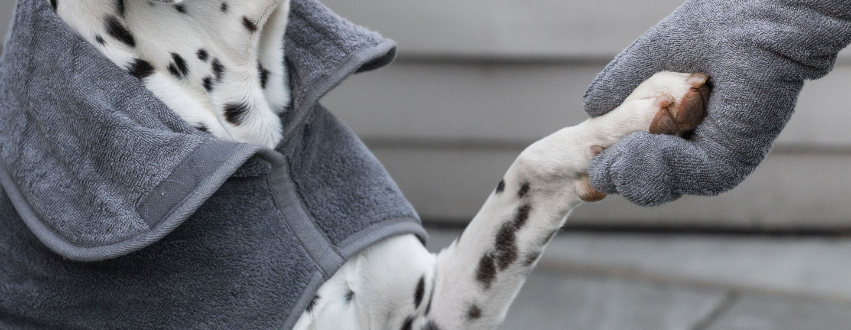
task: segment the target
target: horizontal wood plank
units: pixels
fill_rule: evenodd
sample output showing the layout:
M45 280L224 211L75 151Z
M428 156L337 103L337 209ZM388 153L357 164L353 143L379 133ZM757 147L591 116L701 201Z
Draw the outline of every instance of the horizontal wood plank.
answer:
M402 57L560 59L566 60L594 58L608 61L646 31L682 4L684 0L657 0L649 1L615 0L575 1L536 0L517 1L509 0L437 0L427 1L405 0L324 0L323 2L338 13L356 23L376 30L398 42ZM845 51L842 58L844 62L851 63L851 51Z
M737 229L748 230L851 229L851 203L847 202L851 181L851 155L805 155L778 152L771 154L755 172L737 188L715 197L686 196L675 202L651 208L637 206L616 195L610 196L601 202L582 205L572 214L568 224L578 226L674 227L716 229ZM492 191L520 150L494 150L482 151L458 149L454 150L372 148L423 218L429 221L457 223L462 224L472 218Z
M589 83L603 67L599 65L522 64L499 64L415 63L399 62L379 71L362 74L351 78L325 98L323 102L354 129L365 140L387 143L411 140L426 143L444 144L448 142L521 145L526 145L563 127L577 124L586 118L582 105L582 96ZM839 66L826 77L816 81L807 82L799 99L795 114L777 141L777 146L787 148L819 148L851 150L851 70L851 66Z

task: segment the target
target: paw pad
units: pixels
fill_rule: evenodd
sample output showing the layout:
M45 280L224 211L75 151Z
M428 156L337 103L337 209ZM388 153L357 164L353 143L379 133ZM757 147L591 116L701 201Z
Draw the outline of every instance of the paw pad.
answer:
M655 134L664 134L681 136L685 132L695 129L705 116L710 92L710 88L706 83L708 76L704 74L693 74L687 78L686 82L691 88L683 95L678 98L667 95L657 98L657 105L661 107L663 111L659 111L651 123L649 132Z

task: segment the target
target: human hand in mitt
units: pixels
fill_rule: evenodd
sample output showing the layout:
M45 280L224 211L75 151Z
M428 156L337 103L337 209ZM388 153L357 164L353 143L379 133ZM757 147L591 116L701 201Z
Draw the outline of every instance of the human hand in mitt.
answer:
M837 53L851 41L851 0L688 0L672 14L660 22L615 58L590 85L584 97L586 112L595 117L614 109L644 80L659 71L698 72L708 74L713 88L708 103L706 117L688 139L663 134L635 133L594 158L588 170L593 187L605 193L618 193L634 203L647 206L656 205L677 199L683 194L715 195L735 187L762 161L793 112L797 98L805 80L821 78L832 69Z

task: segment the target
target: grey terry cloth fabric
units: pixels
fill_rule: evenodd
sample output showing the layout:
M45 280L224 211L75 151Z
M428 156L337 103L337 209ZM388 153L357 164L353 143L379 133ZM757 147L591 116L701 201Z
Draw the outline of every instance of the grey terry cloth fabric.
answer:
M394 57L395 43L347 22L314 0L293 0L286 43L287 63L292 76L293 103L283 116L287 139L275 149L218 140L187 125L153 96L137 79L116 67L89 44L69 30L44 0L19 0L0 64L0 277L0 329L182 329L291 328L322 283L358 250L391 235L414 234L426 238L415 212L375 158L352 133L317 102L348 75L387 64Z
M660 70L709 73L713 91L708 104L708 115L689 141L669 136L638 133L630 136L593 159L589 171L593 187L608 193L619 193L632 202L642 205L655 205L676 199L682 194L713 195L733 188L752 172L770 150L773 142L790 117L805 80L821 78L832 69L838 52L851 41L851 0L690 0L646 33L611 62L589 87L585 97L586 111L593 116L601 115L619 105L638 84Z

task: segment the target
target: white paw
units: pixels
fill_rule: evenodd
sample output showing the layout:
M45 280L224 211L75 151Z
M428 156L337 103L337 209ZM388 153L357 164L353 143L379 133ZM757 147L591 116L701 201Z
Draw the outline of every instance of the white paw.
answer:
M608 114L591 120L591 133L585 133L594 138L580 143L588 146L585 153L588 161L608 147L635 131L644 131L655 134L681 135L694 129L704 119L710 90L706 83L709 76L699 73L694 74L667 72L659 72L638 86L622 105ZM606 195L592 188L586 175L579 178L574 185L582 201L597 201Z
M653 107L666 110L662 111L651 110L656 112L649 127L648 132L656 134L682 135L682 133L693 129L701 122L705 115L705 108L709 97L710 89L706 84L708 76L701 73L688 74L690 73L660 72L652 76L637 87L624 103L639 100L646 100L651 99L655 100Z
M584 201L596 201L606 197L604 193L595 190L590 184L587 173L587 167L593 157L630 134L641 131L657 134L680 135L694 129L703 119L710 90L706 83L708 77L704 74L690 74L666 72L656 74L644 82L626 99L622 105L605 115L590 119L579 125L563 129L533 144L522 153L512 167L524 180L536 183L536 187L548 187L555 191L566 185L572 185L578 199Z

